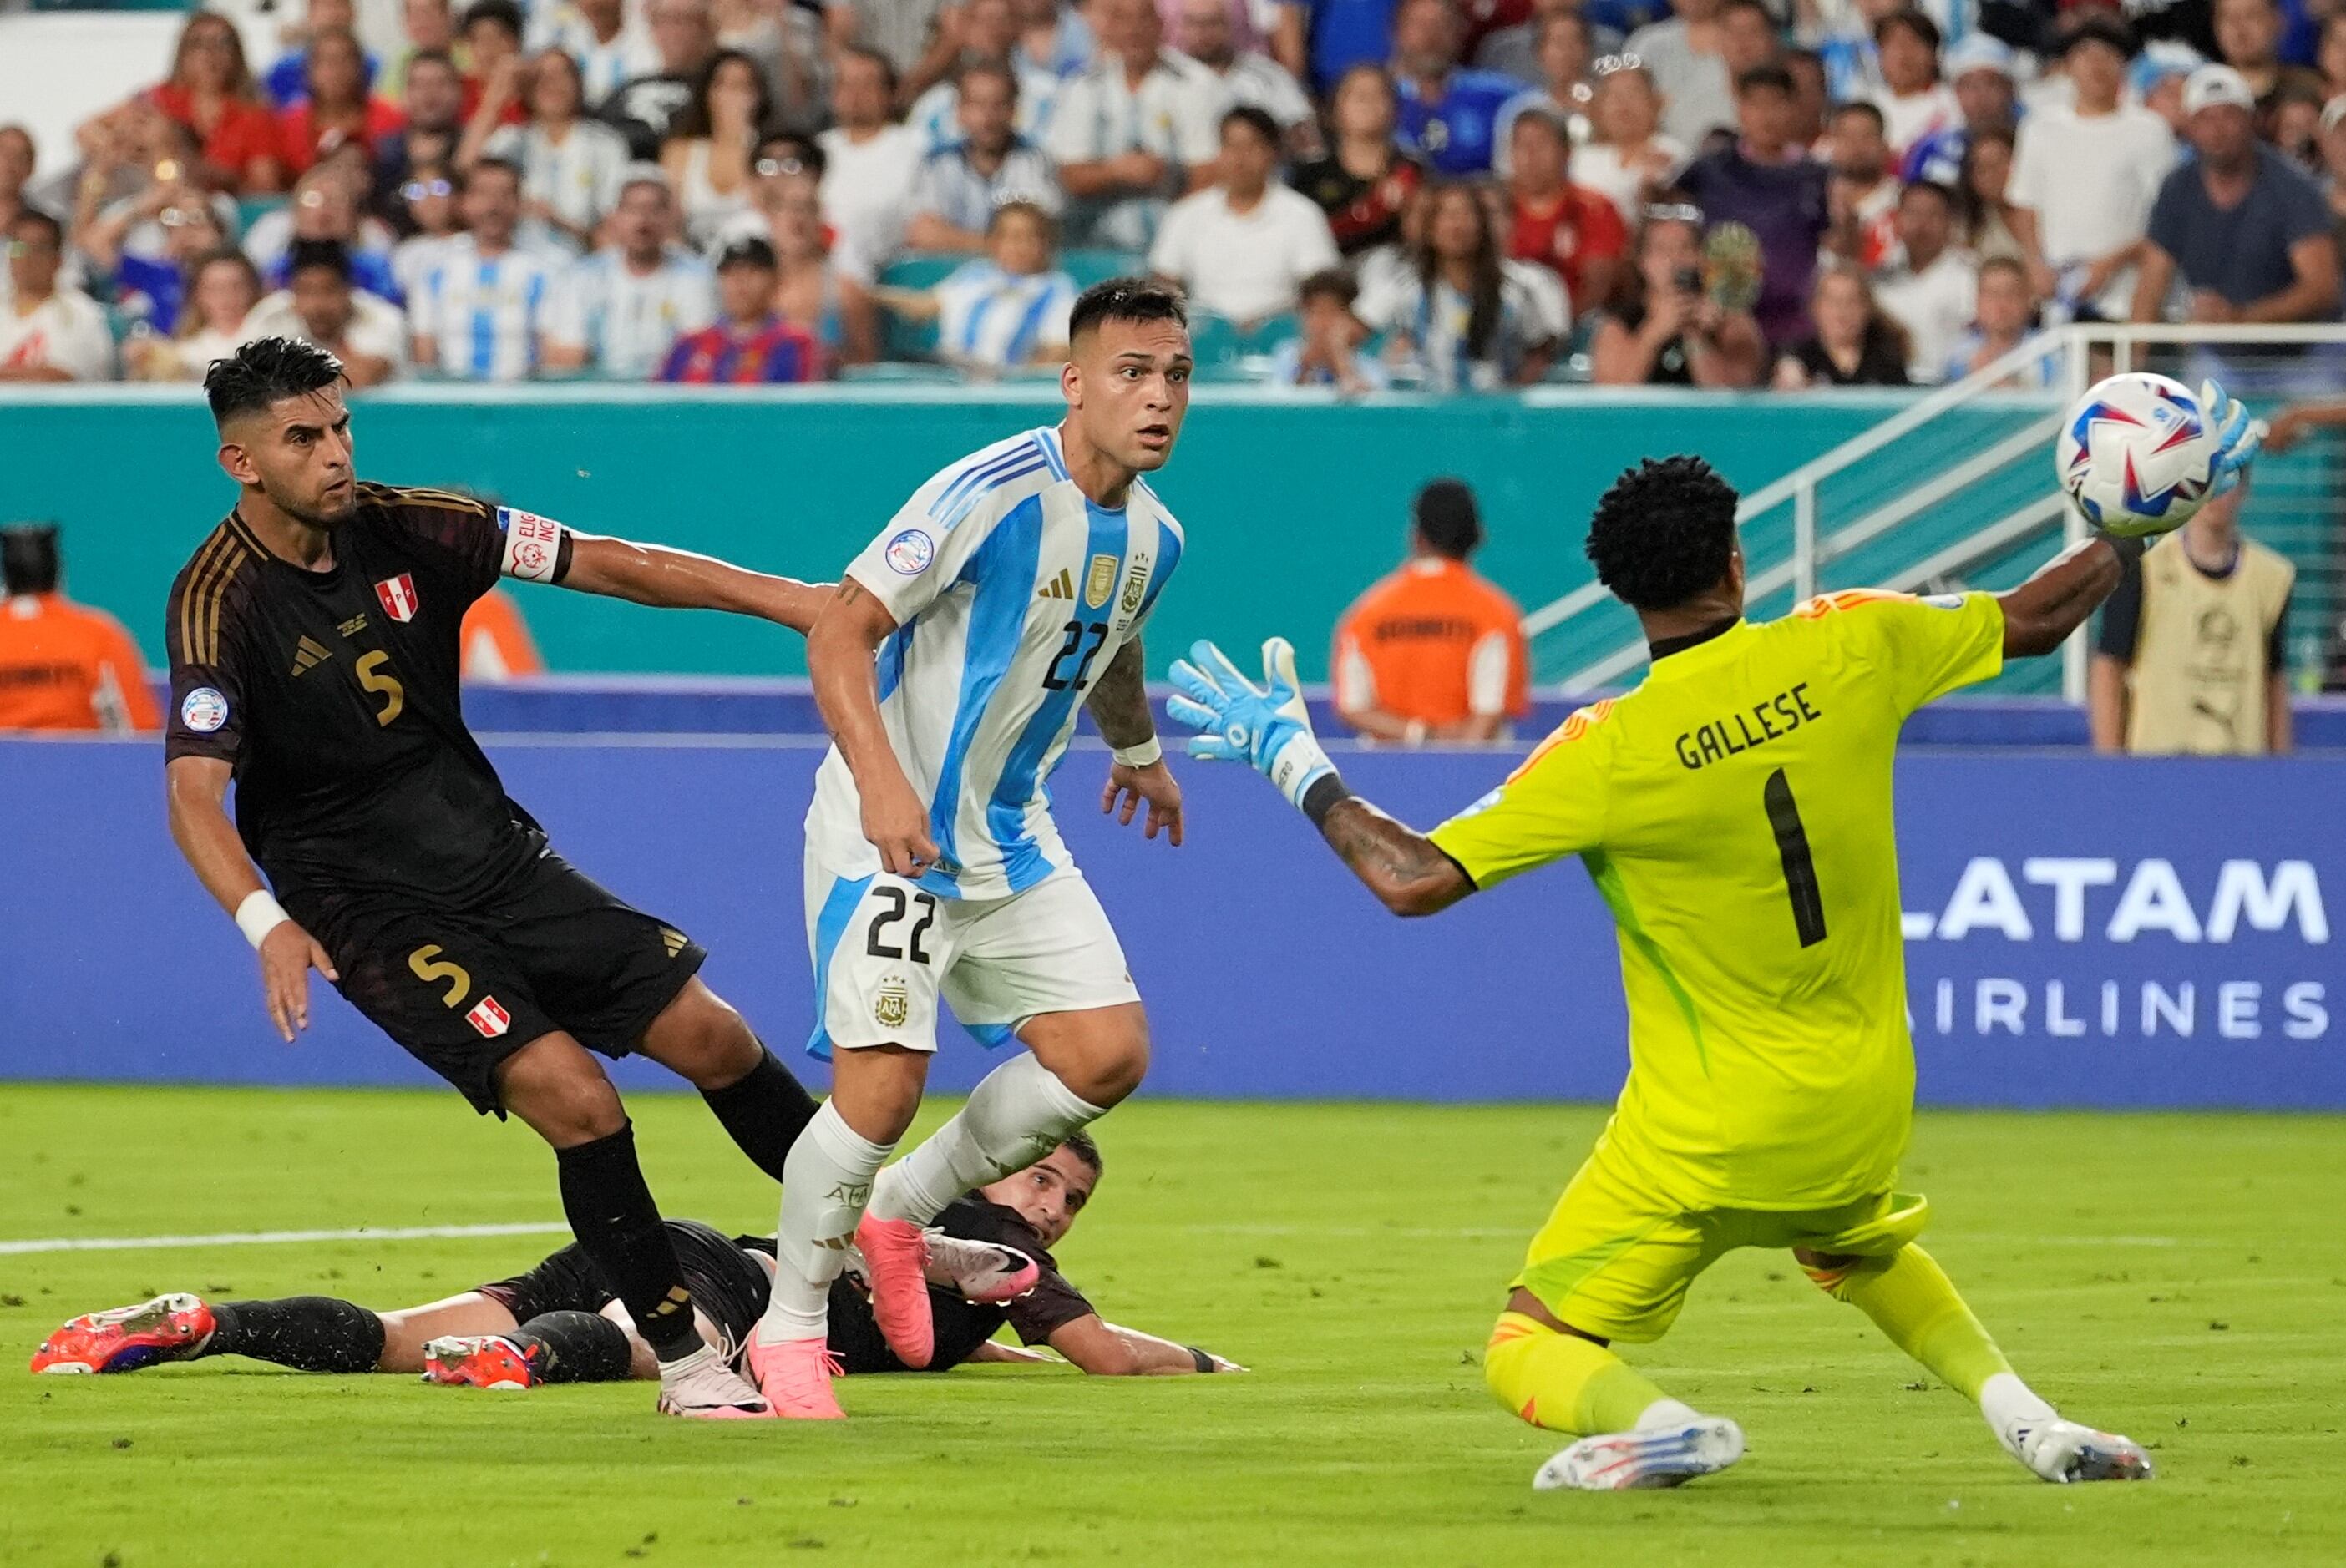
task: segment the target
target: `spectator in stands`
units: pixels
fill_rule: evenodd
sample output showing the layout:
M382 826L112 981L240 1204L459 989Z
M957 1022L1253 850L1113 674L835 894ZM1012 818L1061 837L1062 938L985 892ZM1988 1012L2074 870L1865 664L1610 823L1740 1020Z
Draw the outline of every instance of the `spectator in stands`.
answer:
M410 232L408 203L403 192L415 172L426 165L453 168L463 128L463 82L452 59L443 53L421 53L406 61L405 128L377 148L372 171L369 209L402 233Z
M521 213L521 170L509 161L485 157L460 177L459 208L466 230L447 239L412 304L413 361L418 368L456 380L513 382L532 375L541 361L553 281L550 264L514 245Z
M914 251L970 253L986 249L994 215L1009 200L1025 201L1056 218L1062 206L1056 178L1046 156L1015 130L1018 87L1015 73L1000 63L982 63L964 67L956 85L954 108L959 136L927 154L912 182L905 246Z
M1592 382L1606 385L1678 385L1721 389L1752 388L1759 383L1768 359L1763 336L1749 313L1721 304L1706 288L1702 250L1704 214L1688 201L1667 199L1646 210L1638 234L1636 262L1620 303L1606 310L1591 343Z
M1235 107L1253 107L1266 111L1280 127L1284 150L1291 157L1307 157L1320 150L1321 140L1313 105L1292 76L1267 54L1241 46L1236 13L1246 0L1175 0L1178 23L1175 35L1176 46L1219 77L1226 101Z
M2105 607L2090 669L2088 711L2095 750L2147 755L2284 755L2294 748L2287 676L2287 622L2296 571L2285 556L2243 535L2239 516L2250 493L2245 484L2202 505L2182 528L2161 538L2136 562L2129 564Z
M2213 0L2213 26L2220 61L2239 73L2260 106L2291 78L2311 85L2319 92L2318 73L2305 67L2284 65L2278 55L2284 22L2273 0Z
M831 365L869 363L878 356L876 311L865 277L837 260L816 192L803 178L776 180L778 189L766 209L766 234L779 268L778 308L784 321L813 336Z
M1739 79L1745 71L1764 66L1784 64L1782 41L1774 17L1762 0L1722 0L1718 18L1719 54L1731 80Z
M1219 181L1175 203L1168 211L1148 256L1150 271L1185 290L1194 309L1250 329L1293 309L1301 280L1340 260L1326 219L1311 199L1277 181L1280 134L1278 124L1264 109L1241 106L1223 116Z
M416 168L401 192L406 205L411 232L394 247L390 265L397 286L396 298L412 302L422 287L423 277L436 262L445 240L462 230L455 196L455 175L452 167L427 163Z
M2323 107L2320 144L2321 168L2317 178L2331 216L2333 233L2340 240L2342 253L2346 253L2346 95L2341 95Z
M2133 40L2121 23L2091 12L2069 25L2062 45L2064 66L2076 89L2074 107L2047 104L2031 112L2019 130L2007 192L2010 225L2029 262L2035 290L2081 320L2121 320L2127 314L2152 205L2177 157L2173 138L2158 116L2124 101L2127 62Z
M1874 33L1882 81L1871 100L1882 109L1893 158L1902 163L1909 150L1937 134L1961 127L1964 114L1953 90L1940 79L1939 56L1943 35L1925 12L1909 5L1875 23Z
M382 384L405 369L408 322L397 307L378 296L352 288L352 257L342 246L331 240L304 240L295 243L289 260L290 285L258 303L246 325L249 338L290 337L312 343L341 359L351 386L362 389Z
M1360 351L1371 331L1355 311L1360 287L1348 271L1338 267L1324 270L1305 280L1299 291L1298 333L1274 349L1269 382L1277 386L1327 386L1344 398L1387 388L1391 380L1382 363Z
M254 82L236 25L218 12L192 11L178 35L169 77L146 95L166 116L195 131L200 145L199 183L244 195L282 189L283 175L277 127Z
M976 375L989 377L1021 366L1059 362L1066 358L1072 303L1079 291L1072 278L1054 265L1055 223L1049 213L1033 202L1014 199L994 209L986 236L987 257L966 261L929 290L890 289L876 291L887 308L909 319L937 321L939 359Z
M1474 494L1464 482L1444 477L1426 484L1414 498L1406 561L1399 569L1372 586L1346 610L1337 625L1331 664L1335 707L1343 721L1369 739L1415 747L1427 741L1486 742L1505 738L1510 721L1528 715L1528 652L1519 607L1501 590L1468 565L1484 536Z
M720 49L710 60L695 84L691 99L672 123L659 158L682 211L688 240L698 246L708 246L726 221L750 209L755 149L773 107L765 79L748 55Z
M1563 119L1576 145L1586 144L1594 131L1589 114L1594 93L1588 78L1593 66L1590 25L1577 10L1557 8L1538 18L1537 84L1515 94L1500 109L1494 127L1494 169L1503 178L1512 174L1512 131L1516 119L1528 110L1540 110Z
M1977 260L1954 244L1957 198L1949 188L1923 180L1906 185L1896 214L1898 252L1872 279L1879 310L1901 328L1908 344L1907 379L1916 384L1933 384L1943 377L1956 344L1975 318L1977 303Z
M364 175L356 147L343 148L301 178L289 205L260 218L245 236L244 248L271 287L283 287L289 280L285 263L291 245L300 240L332 241L347 249L358 286L388 299L402 299L401 287L391 260L396 243L388 226L361 211L360 192Z
M2141 106L2158 115L2180 143L2188 126L2182 107L2182 91L2190 73L2207 61L2186 45L2171 42L2154 42L2146 46L2128 69L2129 87Z
M1771 382L1779 391L1798 391L1818 386L1907 386L1910 349L1903 331L1879 309L1864 273L1851 263L1836 260L1826 265L1818 274L1810 300L1810 331L1779 355Z
M1531 0L1525 18L1486 34L1471 57L1478 67L1507 76L1528 90L1553 84L1553 75L1539 57L1546 43L1547 24L1558 16L1574 16L1581 22L1579 46L1589 58L1617 54L1625 36L1617 28L1597 23L1584 12L1580 0ZM1579 104L1564 104L1570 110L1586 113L1585 96ZM1576 79L1586 85L1586 69Z
M1383 62L1389 56L1396 0L1280 0L1270 41L1272 57L1316 95L1328 95L1346 73L1362 64Z
M1567 178L1571 148L1567 121L1554 112L1539 108L1517 116L1511 129L1512 174L1507 181L1512 229L1506 252L1514 259L1547 267L1561 278L1573 310L1583 314L1609 300L1630 249L1628 232L1614 205L1605 197L1574 185Z
M892 119L897 78L889 56L870 48L854 47L837 57L832 84L832 109L836 123L817 138L827 160L821 188L823 213L845 251L867 278L892 260L902 246L914 180L925 150L919 132Z
M2321 136L2321 117L2325 105L2319 89L2300 76L2286 77L2264 101L2265 138L2296 168L2318 179L2323 168L2319 143Z
M1629 36L1625 48L1650 76L1661 100L1661 126L1683 148L1695 148L1715 129L1732 125L1737 118L1735 85L1723 58L1719 17L1722 0L1671 0L1672 17L1640 29Z
M2037 302L2025 265L2014 257L1998 256L1982 261L1977 277L1975 320L1969 331L1958 341L1946 371L1947 380L1960 380L1984 369L2017 347L2036 327ZM2023 390L2042 390L2054 386L2060 371L2060 356L2048 352L2037 356L1998 383L2001 387Z
M321 156L349 141L359 144L371 164L376 144L395 135L404 122L396 107L369 93L367 61L355 36L345 28L314 31L305 52L305 96L277 113L284 166L295 176L307 171Z
M467 70L468 119L481 114L484 100L494 99L495 123L519 125L526 118L520 93L525 59L523 50L524 16L516 0L471 0L461 15L459 30Z
M1986 32L1966 36L1945 53L1943 71L1958 105L1961 128L1974 136L1992 129L2012 130L2018 119L2017 86L2019 62L2011 46ZM1950 145L1948 154L1959 158L1963 149L1960 145Z
M1399 134L1402 143L1438 173L1457 178L1486 172L1492 165L1497 113L1517 90L1514 81L1493 73L1460 68L1461 20L1450 0L1400 0L1393 13L1392 76L1401 98Z
M556 372L592 371L613 380L647 380L660 367L677 337L703 330L716 320L715 274L697 255L672 241L678 218L667 178L651 165L637 165L626 177L608 224L609 243L572 267L560 280L547 330L545 365Z
M1661 98L1651 76L1640 66L1616 61L1602 68L1589 105L1594 139L1576 145L1569 172L1575 184L1607 196L1631 228L1654 196L1669 186L1687 159L1688 147L1660 130Z
M2196 160L2173 170L2157 194L2133 300L2133 321L2161 321L2174 289L2187 295L2182 319L2203 323L2328 321L2338 316L2341 261L2327 205L2311 181L2254 136L2254 100L2248 83L2230 66L2208 66L2193 74L2185 91Z
M1761 291L1753 314L1772 347L1786 347L1806 331L1805 304L1829 219L1828 175L1825 168L1789 138L1792 110L1791 80L1780 65L1749 71L1738 85L1738 111L1742 134L1733 145L1698 158L1682 175L1681 183L1711 224L1741 223L1758 238L1763 257Z
M1014 86L1012 127L1024 140L1039 145L1056 99L1061 79L1048 69L1029 62L1017 47L1018 31L1013 0L964 0L961 14L959 51L954 74L928 89L914 103L906 119L932 150L949 145L962 137L958 81L972 70L987 66L1007 73Z
M1400 280L1362 297L1360 312L1372 327L1386 333L1389 354L1413 367L1427 387L1443 392L1491 391L1540 381L1570 331L1570 306L1554 273L1505 259L1489 211L1471 183L1436 184L1426 192L1422 235Z
M668 382L749 384L817 381L825 375L822 348L809 331L784 320L777 309L778 276L773 247L753 237L728 244L717 263L720 319L709 327L678 339L657 378Z
M64 257L63 225L41 209L27 206L19 210L7 228L8 299L0 304L0 382L97 381L112 379L115 348L103 311L88 295L59 281Z
M950 74L956 60L959 0L822 0L830 42L835 56L856 47L870 51L888 61L892 77L902 87L896 108L907 107L932 85Z
M123 355L128 375L146 381L199 381L213 360L229 356L250 337L247 321L263 293L260 277L248 257L231 246L220 246L198 257L189 265L184 288L188 306L180 311L176 330L169 336L134 334L124 345Z
M629 0L542 0L531 7L525 44L533 51L559 50L578 64L583 102L591 108L604 101L627 81L659 71L661 61L649 32L628 15Z
M658 69L623 82L599 107L597 115L627 137L632 159L655 162L671 122L692 97L693 87L718 47L709 0L646 0L649 28L658 59Z
M177 330L189 263L227 243L228 232L200 190L182 180L157 183L141 198L117 204L100 219L78 231L76 247L85 260L87 274L107 285L118 313L131 322L167 336Z
M524 67L522 93L528 120L522 126L502 125L489 108L496 95L493 92L471 122L456 156L457 168L467 167L484 153L516 163L524 171L524 219L572 251L593 249L598 226L616 204L629 162L627 139L610 126L586 117L584 81L576 59L558 48L540 50Z
M160 728L160 717L136 641L113 616L68 600L62 592L58 528L53 524L0 527L0 730L150 732Z
M1341 255L1350 260L1400 239L1402 213L1425 180L1425 167L1398 147L1395 140L1400 99L1382 66L1371 62L1346 70L1330 96L1328 114L1328 155L1293 168L1290 182L1321 208Z
M1970 137L1959 170L1958 192L1963 218L1963 244L1983 261L2006 257L2025 263L2029 255L2016 236L2007 190L2014 160L2014 136L2009 130L1995 129L1979 131Z
M459 44L452 0L400 0L401 25L405 46L376 84L380 93L403 106L413 118L409 76L416 60L425 56L437 56L453 61ZM454 117L461 121L461 106Z
M748 55L756 64L772 93L771 123L810 132L823 123L829 82L824 30L815 13L806 6L770 0L713 0L712 12L718 46Z
M1835 104L1868 98L1882 84L1878 52L1872 30L1880 20L1902 8L1907 0L1820 0L1812 8L1805 5L1796 9L1799 36L1814 47L1824 71L1830 101Z
M1161 23L1154 0L1096 0L1093 15L1101 41L1100 58L1063 87L1045 145L1059 167L1068 206L1070 238L1084 243L1145 251L1170 200L1210 184L1219 145L1219 122L1228 102L1223 82L1205 66L1161 47Z
M1877 105L1864 99L1837 106L1830 119L1828 204L1831 219L1831 244L1835 252L1871 270L1882 264L1896 246L1895 218L1902 185L1894 170L1882 113Z
M27 204L26 192L37 164L36 148L30 132L19 124L0 124L0 233ZM0 298L5 298L5 286L0 286Z
M353 0L307 0L301 27L285 36L284 42L291 46L272 63L261 80L266 99L280 111L291 107L310 93L308 56L317 38L329 32L356 33L357 16ZM376 86L381 64L371 52L362 52L362 82L371 90Z

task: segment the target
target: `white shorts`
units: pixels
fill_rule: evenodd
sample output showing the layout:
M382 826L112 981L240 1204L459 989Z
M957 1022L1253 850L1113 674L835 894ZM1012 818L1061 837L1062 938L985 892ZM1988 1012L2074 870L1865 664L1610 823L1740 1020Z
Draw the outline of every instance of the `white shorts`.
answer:
M890 1045L934 1052L940 996L964 1027L988 1048L1008 1044L1026 1020L1046 1013L1098 1009L1138 1002L1123 951L1105 911L1079 871L1069 866L1020 894L995 900L944 900L888 872L848 879L808 860L806 910L819 1013L808 1051L827 1060L833 1050Z

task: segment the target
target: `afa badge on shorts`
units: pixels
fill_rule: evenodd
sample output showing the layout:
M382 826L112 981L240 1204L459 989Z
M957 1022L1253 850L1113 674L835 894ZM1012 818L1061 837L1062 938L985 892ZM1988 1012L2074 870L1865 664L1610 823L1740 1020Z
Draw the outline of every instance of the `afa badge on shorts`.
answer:
M1105 606L1114 591L1117 580L1118 558L1113 554L1098 554L1091 556L1086 583L1085 602L1087 607L1096 609Z
M892 976L877 988L873 1007L874 1020L883 1027L892 1029L903 1027L909 1020L909 989L905 980Z

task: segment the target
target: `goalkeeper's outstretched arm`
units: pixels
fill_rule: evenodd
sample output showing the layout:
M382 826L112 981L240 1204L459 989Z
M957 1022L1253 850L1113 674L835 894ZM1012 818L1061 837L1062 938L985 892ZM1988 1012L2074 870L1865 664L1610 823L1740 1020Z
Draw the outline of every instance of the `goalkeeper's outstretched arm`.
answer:
M1331 849L1391 911L1402 916L1430 915L1452 906L1476 890L1459 864L1424 836L1359 796L1353 796L1332 769L1308 792L1302 806Z

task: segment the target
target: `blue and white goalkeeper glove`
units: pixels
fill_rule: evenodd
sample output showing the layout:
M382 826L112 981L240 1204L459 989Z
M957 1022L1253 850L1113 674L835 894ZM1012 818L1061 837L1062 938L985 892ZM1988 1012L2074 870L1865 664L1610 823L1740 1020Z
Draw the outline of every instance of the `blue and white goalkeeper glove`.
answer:
M1335 771L1314 735L1296 673L1293 648L1284 637L1271 637L1263 646L1264 684L1259 687L1248 679L1211 641L1193 644L1189 660L1176 660L1169 675L1179 694L1168 700L1169 717L1201 732L1188 741L1189 754L1203 760L1243 760L1266 775L1300 809L1309 787Z
M2211 379L2202 382L2198 400L2218 449L2211 465L2211 496L2220 495L2237 487L2259 452L2269 427L2264 422L2253 419L2245 405L2229 396L2218 382Z

